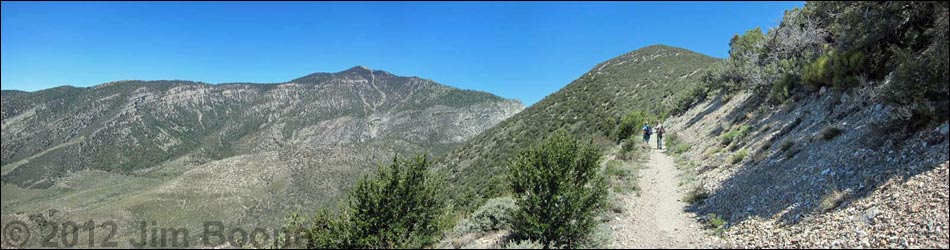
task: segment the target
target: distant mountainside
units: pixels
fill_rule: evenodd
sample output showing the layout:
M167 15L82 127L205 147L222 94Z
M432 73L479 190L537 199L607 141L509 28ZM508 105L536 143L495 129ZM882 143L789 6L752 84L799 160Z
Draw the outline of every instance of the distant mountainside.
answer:
M146 170L168 161L187 155L198 161L212 161L245 154L274 151L296 146L329 147L340 145L369 145L383 143L414 151L426 149L438 154L518 111L521 104L482 92L455 89L416 77L399 77L386 72L357 67L338 73L316 73L281 84L230 84L214 85L185 81L121 81L88 88L62 87L30 93L4 91L2 110L3 126L2 163L4 167L4 181L27 187L49 187L59 178L70 172L88 169L127 172Z
M441 162L444 169L451 173L452 180L467 190L461 191L484 198L498 194L504 185L503 172L509 160L520 150L540 141L545 135L559 128L565 128L573 134L602 137L613 129L615 123L623 114L635 110L649 110L658 115L669 112L680 97L701 82L702 73L718 59L683 49L660 45L653 45L633 51L599 64L575 81L507 120L477 136L445 155Z
M209 84L187 81L118 81L87 88L61 87L34 92L2 91L2 168L4 214L50 208L135 217L172 217L182 219L236 218L285 215L290 208L301 206L312 208L334 204L335 198L367 169L392 160L394 155L428 152L438 155L522 110L523 104L478 91L461 90L416 77L403 77L363 67L356 67L337 73L317 73L279 84ZM96 194L93 202L75 200L79 194ZM268 222L281 222L282 218L268 218ZM173 204L181 205L175 210L165 209ZM190 217L172 215L190 212Z

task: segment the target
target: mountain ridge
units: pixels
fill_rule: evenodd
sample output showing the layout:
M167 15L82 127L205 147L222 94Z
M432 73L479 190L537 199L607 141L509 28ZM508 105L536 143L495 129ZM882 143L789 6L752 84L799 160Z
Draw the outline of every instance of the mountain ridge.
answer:
M279 84L209 84L192 81L160 80L156 81L116 81L85 88L59 87L33 92L5 92L2 111L4 124L4 166L25 159L50 147L84 136L97 136L99 132L120 127L96 128L101 125L131 122L132 129L148 131L144 135L161 137L173 144L213 145L198 138L210 135L205 125L212 129L228 129L227 126L241 126L248 132L237 132L236 137L255 136L248 133L262 126L290 126L297 128L318 120L351 115L362 120L380 114L395 114L408 111L429 110L443 104L444 109L463 108L492 103L505 103L498 107L484 106L508 115L514 110L519 110L520 102L498 97L486 92L459 89L416 77L402 77L378 70L372 71L362 65L336 73L323 73L328 77L321 80L302 83L291 81ZM23 131L32 131L28 127L41 128L46 127L39 121L51 118L56 122L66 122L68 133L56 132L64 128L49 128L41 131L62 135L47 137L46 142L38 142L33 136L23 137ZM179 156L163 146L152 145L152 150L163 158L143 165L138 160L128 161L136 169L169 159L168 154ZM214 126L204 122L208 116L228 119L217 121ZM259 108L281 113L281 118L275 118L273 114L260 113ZM114 131L125 137L143 135L143 133ZM153 142L160 139L151 137L132 140ZM64 116L57 112L74 113L80 117ZM295 136L288 133L294 129L284 128L284 136ZM80 154L73 153L78 158L87 157L91 152ZM4 173L5 180L10 180L9 171L17 171L8 169ZM95 165L114 165L112 160ZM124 159L127 154L119 154L118 159ZM416 141L427 141L422 137L416 137ZM17 125L24 122L32 124L28 126ZM470 120L465 124L473 124L478 121ZM402 128L414 132L414 128L406 127ZM77 166L77 162L63 165ZM341 130L340 134L352 134ZM406 113L411 116L419 114Z
M642 108L662 113L674 104L677 96L683 95L683 90L691 88L699 83L701 72L718 59L684 49L665 45L652 45L629 52L595 65L588 71L562 88L515 115L467 141L440 159L440 166L462 190L463 195L483 198L497 196L504 192L503 176L497 174L518 151L535 143L548 133L559 128L566 128L575 135L585 135L600 141L607 140L605 134L612 132L610 121L617 122L621 116L637 108Z
M459 89L417 77L405 77L361 67L336 73L314 74L326 77L275 84L210 84L192 81L116 81L89 87L59 87L33 92L4 91L0 113L2 117L2 154L0 168L2 179L4 220L14 216L38 216L51 220L85 218L112 219L121 223L148 219L199 231L201 221L215 220L251 226L277 227L291 211L310 212L335 205L358 178L381 163L390 162L392 157L424 153L439 155L523 109L520 101L505 99L486 92ZM135 236L127 234L115 236L123 239Z
M454 86L441 84L429 79L416 76L400 76L384 70L376 70L363 65L357 65L342 71L334 72L318 72L312 73L286 81L266 83L258 82L227 82L211 83L202 81L198 81L177 79L169 79L147 80L135 79L117 80L84 87L79 87L72 85L62 85L49 88L32 91L28 91L12 89L7 89L1 90L6 94L14 94L33 93L59 89L76 89L101 88L119 84L137 83L142 84L172 83L183 84L208 85L212 86L217 85L252 85L265 87L288 84L313 84L334 76L357 76L363 78L372 77L376 75L387 77L405 77L433 83L461 90L468 90L492 94L484 91L459 88ZM520 102L522 100L506 98L501 99Z

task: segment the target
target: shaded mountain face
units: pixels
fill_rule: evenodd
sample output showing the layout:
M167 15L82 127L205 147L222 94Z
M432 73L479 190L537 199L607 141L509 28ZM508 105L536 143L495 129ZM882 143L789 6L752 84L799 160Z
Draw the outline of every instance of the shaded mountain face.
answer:
M372 70L361 66L337 73L317 73L279 84L224 84L214 85L185 81L120 81L87 88L62 87L35 92L4 91L2 98L2 153L3 181L27 188L48 188L71 173L84 170L100 170L115 173L138 174L156 171L172 161L186 165L198 165L237 156L270 153L279 154L278 160L304 166L331 165L358 170L392 157L394 153L412 153L425 151L441 153L523 109L521 103L482 92L455 89L426 79L397 76L384 71Z
M505 186L504 170L508 163L521 150L537 143L550 133L560 128L565 128L572 134L594 138L602 137L613 128L611 120L615 121L625 113L635 110L648 110L658 115L669 111L678 96L699 83L703 74L717 59L683 49L659 45L653 45L630 52L597 65L591 70L561 89L507 120L468 141L447 154L441 161L441 166L450 173L452 180L462 188L461 193L478 197L492 197L498 195Z

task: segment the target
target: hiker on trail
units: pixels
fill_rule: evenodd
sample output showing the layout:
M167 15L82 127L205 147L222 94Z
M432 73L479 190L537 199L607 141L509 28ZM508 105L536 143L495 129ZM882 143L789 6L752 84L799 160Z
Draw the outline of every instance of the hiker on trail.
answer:
M657 136L657 147L658 149L662 149L662 144L663 136L665 132L665 128L663 127L662 123L658 123L655 128Z
M648 143L650 136L652 133L652 131L648 124L645 124L642 130L643 130L643 141L644 143Z

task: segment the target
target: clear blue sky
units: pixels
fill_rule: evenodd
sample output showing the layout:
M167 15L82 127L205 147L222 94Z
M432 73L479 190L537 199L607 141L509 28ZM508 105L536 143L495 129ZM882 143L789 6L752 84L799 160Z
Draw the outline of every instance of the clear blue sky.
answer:
M234 82L282 82L315 72L335 72L362 65L406 76L418 76L460 88L483 90L530 105L574 80L600 62L647 45L664 44L688 49L716 57L727 56L729 38L757 26L764 28L776 26L784 10L802 6L803 2L382 2L25 2L2 2L2 54L0 88L33 91L62 85L91 86L110 81L133 79L149 80L170 79L193 80L211 83Z

